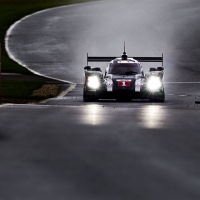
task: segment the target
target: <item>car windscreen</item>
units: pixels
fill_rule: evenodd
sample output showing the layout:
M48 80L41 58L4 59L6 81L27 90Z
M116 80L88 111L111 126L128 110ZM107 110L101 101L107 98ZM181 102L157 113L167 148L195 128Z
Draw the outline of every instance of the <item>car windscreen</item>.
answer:
M140 64L134 63L112 63L109 68L109 74L118 75L128 75L139 74L141 73L141 69L139 65Z

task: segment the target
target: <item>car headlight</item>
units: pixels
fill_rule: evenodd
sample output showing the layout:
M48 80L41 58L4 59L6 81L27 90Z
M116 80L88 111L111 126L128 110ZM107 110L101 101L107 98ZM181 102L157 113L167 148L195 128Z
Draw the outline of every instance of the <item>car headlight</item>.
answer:
M149 91L154 92L158 90L162 87L162 83L160 78L155 76L153 76L149 78L147 82L147 86L148 90L151 90Z
M98 89L100 86L100 80L98 76L92 75L94 76L89 76L87 82L87 86L92 89Z

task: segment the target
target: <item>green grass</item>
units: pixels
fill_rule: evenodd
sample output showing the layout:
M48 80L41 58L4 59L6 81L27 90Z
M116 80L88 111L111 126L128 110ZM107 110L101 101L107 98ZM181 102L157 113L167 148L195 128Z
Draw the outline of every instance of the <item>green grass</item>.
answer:
M26 69L10 59L9 58L5 50L4 37L5 39L6 32L11 25L18 20L25 16L35 12L41 10L48 8L76 3L80 3L85 2L90 0L0 0L0 42L2 45L2 72L11 72L24 74L28 74L32 73L30 72Z
M41 87L43 84L43 82L35 81L3 81L2 84L2 96L3 98L18 99L39 99L36 97L37 98L30 96L32 95L32 91L37 89Z

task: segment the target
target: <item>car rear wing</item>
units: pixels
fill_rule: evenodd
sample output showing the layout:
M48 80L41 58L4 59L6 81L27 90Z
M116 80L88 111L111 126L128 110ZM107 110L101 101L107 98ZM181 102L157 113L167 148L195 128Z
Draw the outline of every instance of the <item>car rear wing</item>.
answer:
M161 57L130 57L140 62L162 62L162 67L163 65L163 53ZM114 59L119 57L100 57L88 56L88 53L87 55L87 64L88 66L88 62L109 62Z

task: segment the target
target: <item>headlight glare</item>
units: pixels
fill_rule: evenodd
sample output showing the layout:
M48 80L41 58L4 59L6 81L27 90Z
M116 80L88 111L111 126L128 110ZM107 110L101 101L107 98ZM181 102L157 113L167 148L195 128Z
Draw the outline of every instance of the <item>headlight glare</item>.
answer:
M100 80L98 76L89 76L87 82L87 86L92 89L98 89L100 86Z
M153 76L149 78L147 82L147 88L152 92L154 92L158 90L162 87L162 83L159 77Z

